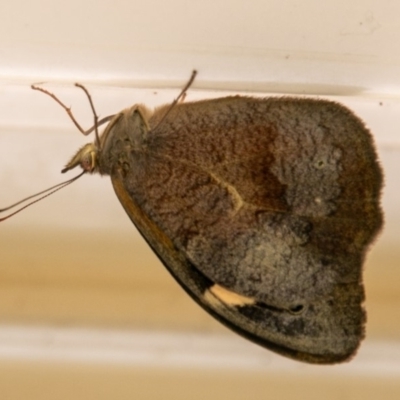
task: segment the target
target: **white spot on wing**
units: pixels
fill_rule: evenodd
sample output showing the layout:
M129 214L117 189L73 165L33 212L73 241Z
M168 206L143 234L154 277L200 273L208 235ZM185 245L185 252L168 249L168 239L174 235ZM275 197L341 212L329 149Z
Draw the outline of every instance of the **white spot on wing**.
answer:
M221 304L232 307L238 307L255 304L255 300L253 299L236 293L216 284L215 284L204 293L204 297L207 302L214 306L221 306Z

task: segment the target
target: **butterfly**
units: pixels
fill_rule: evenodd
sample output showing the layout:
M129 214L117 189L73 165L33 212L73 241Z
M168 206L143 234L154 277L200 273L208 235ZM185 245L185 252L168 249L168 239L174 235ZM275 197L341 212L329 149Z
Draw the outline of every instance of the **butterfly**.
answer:
M160 260L188 294L213 317L240 335L281 355L305 362L327 364L345 361L354 354L365 334L364 290L362 280L362 267L367 250L381 228L383 217L380 201L383 177L371 133L354 113L339 103L319 99L290 97L256 97L236 96L192 102L181 101L195 76L195 72L175 102L152 111L142 105L136 105L98 121L90 95L84 87L79 85L87 94L95 117L96 140L82 147L66 166L63 173L80 165L84 173L109 175L116 194L128 216ZM100 136L97 131L99 126L108 123Z

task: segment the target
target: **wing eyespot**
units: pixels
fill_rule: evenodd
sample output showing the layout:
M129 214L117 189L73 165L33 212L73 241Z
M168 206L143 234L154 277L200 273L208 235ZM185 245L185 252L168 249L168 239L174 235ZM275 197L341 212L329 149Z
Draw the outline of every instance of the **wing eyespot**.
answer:
M300 314L304 311L305 307L303 306L305 305L299 304L294 306L290 308L289 307L289 311L293 314L299 315Z

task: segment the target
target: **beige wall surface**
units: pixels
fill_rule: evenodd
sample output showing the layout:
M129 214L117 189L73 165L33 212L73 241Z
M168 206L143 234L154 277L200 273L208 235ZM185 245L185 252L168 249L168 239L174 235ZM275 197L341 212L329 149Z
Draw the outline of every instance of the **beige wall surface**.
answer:
M31 1L1 2L0 8L0 208L63 180L60 170L80 146L90 140L81 136L60 108L45 96L30 90L29 85L41 81L64 100L84 126L90 126L93 120L86 99L72 84L77 81L87 84L101 117L139 102L153 107L173 100L195 67L200 73L187 97L187 101L239 93L261 96L289 94L312 95L341 102L356 112L372 130L385 174L384 203L386 226L368 255L365 267L366 305L368 311L367 336L355 358L348 364L326 367L309 366L279 357L229 332L206 314L179 288L130 223L116 197L109 179L89 175L0 225L0 387L1 399L217 399L221 398L242 399L400 399L400 211L400 22L400 2L387 0L333 1L214 1L188 2L183 0L134 2L120 1Z

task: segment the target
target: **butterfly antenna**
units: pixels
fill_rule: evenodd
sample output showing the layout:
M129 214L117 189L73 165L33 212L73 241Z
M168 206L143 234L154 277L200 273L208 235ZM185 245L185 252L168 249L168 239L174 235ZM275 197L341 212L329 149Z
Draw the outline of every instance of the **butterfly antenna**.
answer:
M73 178L53 186L47 189L25 198L17 202L12 205L2 209L0 209L0 213L7 211L25 202L40 196L39 198L32 201L8 215L6 217L0 218L0 222L4 221L17 214L23 210L49 196L67 186L75 181L87 172L83 170L81 173Z

